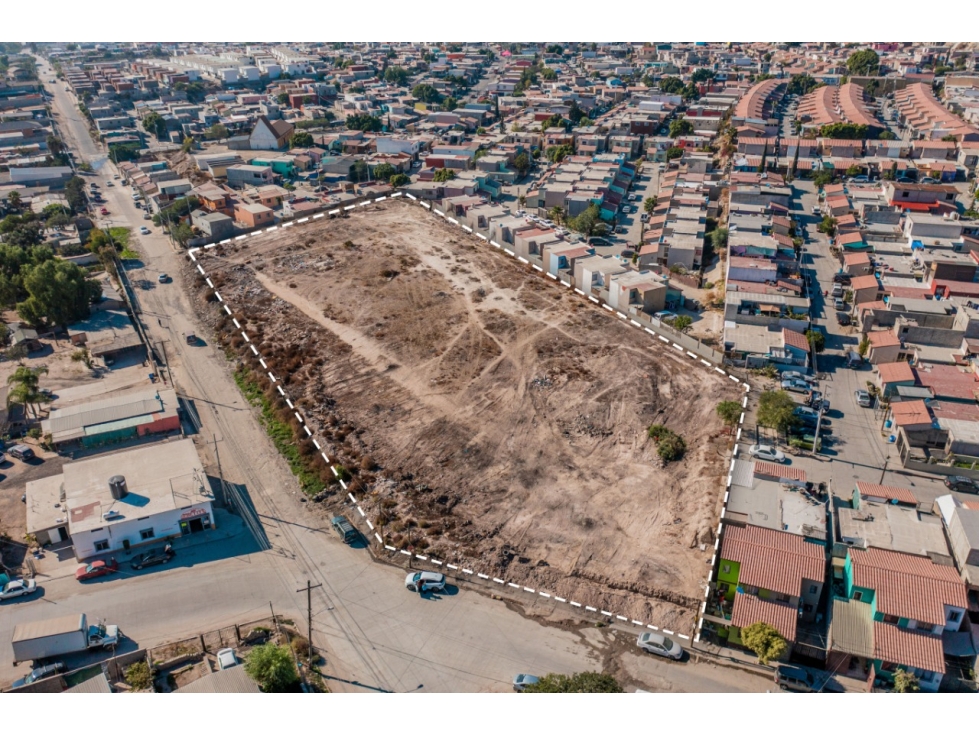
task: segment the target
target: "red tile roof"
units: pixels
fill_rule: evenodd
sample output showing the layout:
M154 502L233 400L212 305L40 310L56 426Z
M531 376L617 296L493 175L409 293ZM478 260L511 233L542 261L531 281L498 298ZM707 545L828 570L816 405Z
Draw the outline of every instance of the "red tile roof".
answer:
M803 579L822 582L825 575L824 548L816 544L806 542L802 536L754 526L740 526L730 525L725 528L720 552L721 558L740 563L739 583L797 597L801 595Z
M874 655L875 659L944 674L945 670L942 638L880 622L874 622Z
M844 254L844 264L847 266L861 265L865 264L869 265L869 255L865 252L853 252Z
M867 334L869 340L872 347L876 347L899 346L901 343L901 339L891 331L874 331Z
M918 500L911 491L906 488L883 485L867 482L857 481L856 486L862 497L870 497L883 499L888 501L892 500L917 506Z
M783 328L783 336L784 344L804 351L807 353L810 351L810 346L808 340L804 335L789 329Z
M918 383L923 386L931 389L934 396L973 401L977 399L976 393L979 388L979 382L971 371L965 372L959 367L948 365L935 365L927 369L916 369Z
M851 287L854 291L871 288L875 290L879 289L880 283L874 275L864 275L853 278L851 282Z
M770 624L788 641L794 641L796 636L796 629L798 614L798 609L785 604L761 599L756 596L745 593L736 593L731 618L731 625L742 629L757 622L764 622Z
M804 470L780 464L772 463L757 460L754 464L754 476L768 477L779 479L784 478L802 481L806 481L806 475Z
M912 619L929 624L944 625L946 621L945 604L965 609L968 605L965 584L954 567L935 564L929 558L875 548L860 550L850 548L849 552L852 563L854 586L875 590L877 611L883 614Z

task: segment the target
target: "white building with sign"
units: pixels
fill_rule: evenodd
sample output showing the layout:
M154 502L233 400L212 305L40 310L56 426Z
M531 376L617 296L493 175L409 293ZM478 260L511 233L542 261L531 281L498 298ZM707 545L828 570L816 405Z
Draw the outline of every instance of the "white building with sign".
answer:
M27 526L41 544L71 539L78 560L160 541L166 538L203 531L214 527L212 503L214 498L193 442L189 439L180 439L66 464L61 474L27 483Z

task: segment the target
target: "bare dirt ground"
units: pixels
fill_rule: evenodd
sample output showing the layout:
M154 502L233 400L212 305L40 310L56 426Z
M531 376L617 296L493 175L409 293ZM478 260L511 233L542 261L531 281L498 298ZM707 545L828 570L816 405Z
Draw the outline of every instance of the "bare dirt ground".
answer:
M646 335L407 203L391 202L373 211L281 231L213 252L204 259L208 273L273 370L278 372L327 451L349 469L386 542L452 562L465 560L500 577L633 617L689 629L700 601L720 506L727 442L714 410L719 400L740 398L738 388ZM663 466L644 430L652 423L663 423L685 437L689 449L683 461ZM220 331L232 328L216 308L201 309ZM323 503L333 510L345 494L335 490Z

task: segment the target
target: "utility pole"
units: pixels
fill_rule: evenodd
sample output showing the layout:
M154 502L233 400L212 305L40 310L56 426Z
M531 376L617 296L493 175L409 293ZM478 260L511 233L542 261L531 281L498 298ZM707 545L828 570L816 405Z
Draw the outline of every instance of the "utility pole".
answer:
M301 593L305 591L307 595L307 610L308 632L307 641L308 639L307 671L311 670L312 646L312 623L311 600L311 591L315 588L320 588L323 584L312 585L310 580L307 580L307 587L304 589L300 589L295 593Z
M886 473L889 460L889 456L884 458L885 459L879 484L883 484L885 475Z

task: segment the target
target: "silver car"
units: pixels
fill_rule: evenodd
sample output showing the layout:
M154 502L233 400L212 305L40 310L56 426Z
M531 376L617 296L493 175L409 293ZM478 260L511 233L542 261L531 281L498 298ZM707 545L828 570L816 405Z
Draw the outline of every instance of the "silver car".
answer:
M519 692L524 691L526 687L535 684L539 682L539 678L535 676L521 673L516 675L513 680L513 690Z
M873 403L871 395L865 390L859 389L854 392L858 406L871 408Z
M774 446L762 444L754 444L749 449L749 455L753 458L771 462L780 463L785 461L785 454L774 447Z
M637 646L645 651L671 659L676 660L681 659L683 652L683 648L668 637L656 633L648 632L644 632L638 637Z
M34 593L37 589L37 585L35 579L20 579L9 581L0 591L0 601L2 601Z

